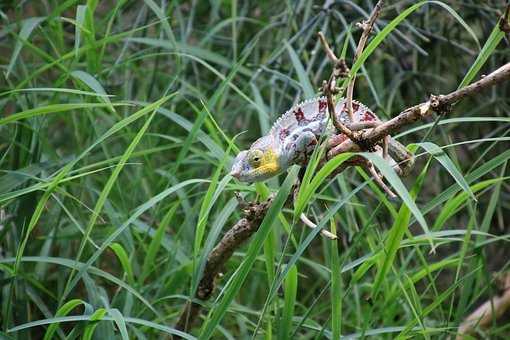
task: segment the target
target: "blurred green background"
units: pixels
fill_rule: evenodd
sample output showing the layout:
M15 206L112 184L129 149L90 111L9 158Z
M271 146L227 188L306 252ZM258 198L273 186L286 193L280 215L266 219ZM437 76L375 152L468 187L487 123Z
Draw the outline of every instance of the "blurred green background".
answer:
M360 31L354 24L367 17L376 1L169 1L165 0L111 1L0 1L0 321L1 337L17 339L75 339L159 339L171 333L185 302L193 295L208 252L242 214L233 193L238 190L250 200L257 199L256 186L242 184L225 175L238 148L243 150L268 130L276 118L297 102L315 96L332 69L316 36L322 30L338 55L347 41L346 61L350 66ZM444 153L418 147L416 168L404 182L425 220L437 250L431 255L429 240L403 201L391 202L355 168L323 183L306 203L306 214L313 220L335 225L342 241L337 244L319 236L310 238L310 229L293 220L292 206L281 211L266 236L262 249L240 248L228 263L216 291L190 336L220 339L321 339L341 336L385 338L453 338L463 319L490 297L501 293L497 278L509 270L509 191L509 82L455 105L451 114L415 124L397 136L403 144L434 142ZM371 38L381 41L359 71L354 97L386 119L434 94L452 92L509 61L509 37L499 30L498 21L505 9L505 1L387 1ZM501 340L509 337L508 314L484 327L477 327L473 336ZM256 259L244 278L238 269L250 257ZM276 193L286 174L265 183ZM399 23L387 36L380 32L392 22Z

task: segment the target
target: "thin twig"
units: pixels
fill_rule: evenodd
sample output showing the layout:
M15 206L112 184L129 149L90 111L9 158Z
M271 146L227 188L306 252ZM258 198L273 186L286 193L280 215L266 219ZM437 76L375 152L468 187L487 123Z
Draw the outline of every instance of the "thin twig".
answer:
M333 65L337 65L336 64L339 60L334 53L330 47L324 35L320 30L318 34L318 35L321 42L328 58L332 61Z
M353 61L353 65L361 55L363 51L369 36L372 30L376 20L380 13L384 2L383 0L380 0L375 6L368 20L358 24L363 30L362 34L358 43ZM354 87L356 76L357 75L353 75L349 82L347 90L347 105L348 115L351 122L354 122L353 108L352 104Z
M300 220L307 226L313 229L317 228L317 225L313 222L303 213L300 216ZM320 233L324 236L332 240L334 240L338 239L337 235L334 234L325 229L321 229Z

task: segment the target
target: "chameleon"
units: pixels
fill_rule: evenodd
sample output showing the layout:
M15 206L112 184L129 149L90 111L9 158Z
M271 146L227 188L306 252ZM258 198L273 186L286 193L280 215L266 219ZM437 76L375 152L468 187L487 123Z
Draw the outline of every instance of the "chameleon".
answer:
M335 129L329 117L327 98L323 96L301 102L290 109L276 120L268 133L255 141L248 150L241 151L234 160L230 174L242 182L259 182L273 177L286 170L293 164L305 164L322 135L331 136L335 133ZM349 127L353 123L372 123L376 124L380 121L376 114L357 100L352 102L354 122L350 120L347 111L347 103L345 98L340 98L335 105L336 119ZM402 144L390 137L388 145L388 160L395 169L399 171L401 175L407 174L414 161L413 157ZM339 135L341 141L348 138L344 135ZM378 146L375 152L381 153L381 148ZM400 169L399 164L404 166Z

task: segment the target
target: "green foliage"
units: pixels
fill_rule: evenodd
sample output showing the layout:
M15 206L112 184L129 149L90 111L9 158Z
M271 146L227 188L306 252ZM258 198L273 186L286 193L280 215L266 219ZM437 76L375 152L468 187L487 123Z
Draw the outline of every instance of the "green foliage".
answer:
M362 55L353 65L353 56L360 30L355 23L365 19L375 1L140 1L49 1L8 1L0 5L0 251L0 339L158 339L168 335L202 339L383 338L453 338L460 322L485 300L499 292L493 274L506 272L510 263L509 236L510 84L502 84L453 106L451 114L407 127L395 136L415 153L417 161L411 176L400 179L380 156L361 154L373 162L400 199L391 201L362 170L351 168L331 178L335 169L359 154L342 154L321 164L326 148L318 147L303 171L298 195L291 199L299 168L263 184L247 185L228 176L232 157L268 130L274 120L296 102L316 95L332 68L315 33L323 31L336 54L345 57L356 80L355 98L387 118L434 95L466 86L509 60L508 38L497 23L498 13L504 12L502 1L388 1ZM233 194L237 190L249 201L276 196L257 233L228 260L210 301L205 302L196 328L185 334L173 328L185 303L194 296L209 254L223 234L243 216ZM488 328L475 330L479 338L506 339L510 332L504 321L495 319ZM302 212L317 224L315 229L304 227L299 218ZM340 236L336 243L320 235L323 227Z

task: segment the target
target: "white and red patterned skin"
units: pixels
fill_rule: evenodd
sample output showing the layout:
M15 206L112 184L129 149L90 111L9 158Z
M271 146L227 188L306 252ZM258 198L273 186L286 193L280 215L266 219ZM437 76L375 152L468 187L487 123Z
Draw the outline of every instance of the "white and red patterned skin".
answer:
M265 180L287 169L292 165L305 163L320 138L323 134L330 135L335 131L329 116L326 97L318 97L298 104L284 114L276 121L268 134L260 138L251 145L250 149L240 152L234 161L231 174L243 182L253 182ZM278 167L261 167L257 169L249 163L250 154L259 149L263 154L272 153L276 155ZM378 117L369 109L361 103L353 101L353 114L355 122L362 122L379 121ZM337 120L347 125L351 123L347 113L346 100L342 97L335 105L335 111L337 115Z

